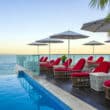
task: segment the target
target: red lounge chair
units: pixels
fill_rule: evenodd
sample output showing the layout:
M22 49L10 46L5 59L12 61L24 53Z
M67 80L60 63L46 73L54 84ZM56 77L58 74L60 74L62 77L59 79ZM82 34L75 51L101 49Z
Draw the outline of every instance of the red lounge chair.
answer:
M105 98L109 100L110 100L110 80L106 80L103 84L105 89Z
M39 61L42 62L44 58L44 56L42 56Z
M48 57L43 57L41 62L39 63L40 67L40 68L46 64L50 62L46 60L48 60Z
M96 61L92 62L94 61L88 61L89 64L99 64L103 62L104 61L104 57L103 56L99 57Z
M72 62L72 59L70 58L68 59L61 65L54 65L53 68L60 68L58 67L62 68L65 68L66 66L66 68L70 66Z
M40 61L40 66L42 66L49 62L48 60L47 62L48 58L49 57L43 57L41 63Z
M89 56L87 60L87 62L92 61L93 61L93 56Z
M87 67L92 69L96 67L101 63L104 61L104 57L102 56L100 57L95 61L89 61L88 59L88 62L87 65L88 63Z
M46 62L48 59L48 57L44 57L42 61L42 62Z
M62 58L58 58L53 62L51 63L46 65L47 68L50 68L54 66L54 65L58 65L60 63L61 59Z
M103 56L99 57L96 61L96 63L102 63L104 61L104 57Z
M79 87L84 86L89 86L89 77L90 73L89 75L90 72L74 72L76 73L72 73L71 76L72 82L74 87L75 86ZM93 73L97 73L96 72L100 74L100 72L108 73L109 69L109 63L107 62L103 62L99 64L100 65L96 67L93 71Z
M52 60L44 62L41 62L40 65L40 72L43 71L47 70L46 69L46 65L51 64L55 61L52 59Z
M46 68L48 73L53 73L53 66L58 65L59 65L59 64L61 60L61 58L57 58L53 63L49 63L45 65Z
M60 68L55 68L54 71L54 77L57 78L65 78L66 75L66 78L69 77L69 73L73 72L80 71L82 70L84 66L86 61L85 60L84 58L81 58L74 66L70 68L70 67L61 68L59 67Z
M105 90L105 98L110 100L110 80L108 80L104 81L104 85L103 83Z
M69 67L71 65L72 61L71 57L70 59L69 57L63 64L64 67Z

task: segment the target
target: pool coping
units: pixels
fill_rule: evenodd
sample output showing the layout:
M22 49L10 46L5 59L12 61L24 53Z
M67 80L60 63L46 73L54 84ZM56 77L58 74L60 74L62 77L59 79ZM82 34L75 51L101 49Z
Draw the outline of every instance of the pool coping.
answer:
M83 101L67 92L55 85L51 83L45 79L43 79L43 78L39 76L33 75L33 72L30 71L18 65L16 65L16 73L18 73L18 71L23 71L27 73L28 73L29 77L30 76L45 88L50 92L60 99L60 100L70 107L72 110L97 110L97 109Z

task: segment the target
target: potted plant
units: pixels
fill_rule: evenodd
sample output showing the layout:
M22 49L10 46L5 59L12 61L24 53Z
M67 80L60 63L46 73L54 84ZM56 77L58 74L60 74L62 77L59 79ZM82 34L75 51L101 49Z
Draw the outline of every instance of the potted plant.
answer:
M64 55L61 57L62 63L63 64L67 58L66 55Z

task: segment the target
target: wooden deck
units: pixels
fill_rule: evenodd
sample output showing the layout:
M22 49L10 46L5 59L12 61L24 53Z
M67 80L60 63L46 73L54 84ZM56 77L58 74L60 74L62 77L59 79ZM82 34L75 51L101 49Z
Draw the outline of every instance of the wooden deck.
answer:
M77 97L82 100L98 109L99 110L110 110L110 101L105 99L105 95L104 92L97 92L89 88L78 88L72 87L72 83L71 80L56 79L53 78L48 76L47 74L43 73L39 75L41 76L41 77L56 85L66 91Z

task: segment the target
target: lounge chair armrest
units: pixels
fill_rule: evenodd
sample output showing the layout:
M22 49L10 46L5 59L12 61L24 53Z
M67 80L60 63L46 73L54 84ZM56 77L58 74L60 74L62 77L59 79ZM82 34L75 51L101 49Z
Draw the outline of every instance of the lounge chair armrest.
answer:
M90 75L99 76L110 76L110 73L98 72L94 72L96 73L90 73Z

